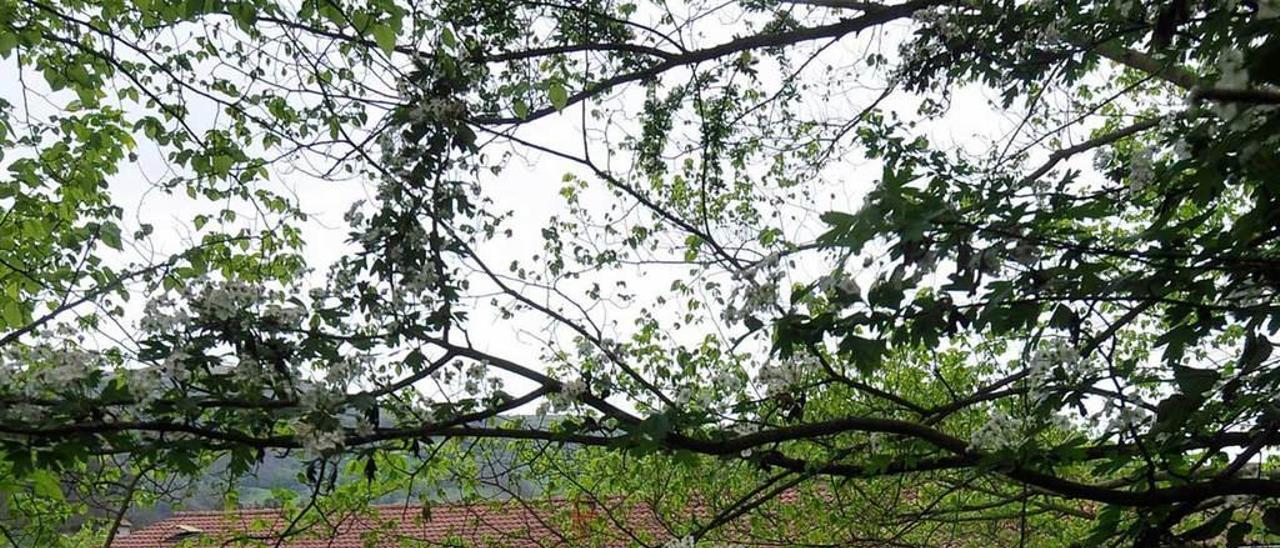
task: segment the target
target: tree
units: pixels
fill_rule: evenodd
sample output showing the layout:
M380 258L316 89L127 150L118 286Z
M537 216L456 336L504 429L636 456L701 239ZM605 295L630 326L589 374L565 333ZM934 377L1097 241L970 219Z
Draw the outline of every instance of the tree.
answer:
M1276 462L1280 368L1272 354L1277 324L1280 54L1275 0L1213 3L770 0L712 3L437 0L419 3L306 1L58 2L4 0L0 7L0 54L20 81L6 84L0 115L3 162L0 227L0 452L8 511L51 497L125 455L130 463L118 476L198 475L218 458L243 475L270 451L308 455L314 498L418 485L486 450L519 456L542 493L641 494L661 486L678 501L716 499L714 516L691 516L671 536L716 540L725 523L792 489L832 518L805 537L819 543L1066 542L1087 533L1095 543L1152 545L1221 539L1237 544L1280 534ZM370 189L347 213L347 250L329 265L313 259L327 244L308 240L307 201L339 184ZM184 239L126 217L127 189L141 177L186 215ZM4 529L14 544L40 532L34 521ZM339 482L342 465L368 478ZM409 462L436 472L410 475ZM532 344L503 343L517 332Z

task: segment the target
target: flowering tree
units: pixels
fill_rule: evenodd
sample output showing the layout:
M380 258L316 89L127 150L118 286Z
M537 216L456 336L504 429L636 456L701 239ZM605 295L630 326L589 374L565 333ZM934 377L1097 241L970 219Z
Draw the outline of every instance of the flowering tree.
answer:
M773 0L709 3L440 0L402 4L391 1L4 2L0 4L0 52L11 75L0 97L0 205L0 493L9 516L3 532L14 544L36 542L53 516L74 513L107 465L122 508L155 496L163 478L198 476L217 462L234 478L271 453L304 454L314 492L291 508L301 517L332 500L354 504L395 488L417 493L447 472L476 485L476 452L503 451L546 494L668 497L671 534L634 541L686 545L742 532L726 524L798 489L823 517L804 530L778 526L773 543L1049 543L1084 537L1119 545L1274 539L1280 526L1274 446L1280 443L1280 368L1272 355L1278 315L1280 35L1275 0L1211 3ZM341 184L368 190L345 214L345 243L309 239L307 200ZM136 218L133 193L141 180L177 212L185 238ZM343 250L331 263L316 260L316 249ZM715 511L680 514L694 502Z

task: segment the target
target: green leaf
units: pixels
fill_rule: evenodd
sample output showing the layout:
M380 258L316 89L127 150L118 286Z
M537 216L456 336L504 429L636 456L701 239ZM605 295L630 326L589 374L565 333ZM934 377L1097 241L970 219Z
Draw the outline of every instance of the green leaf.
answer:
M1238 523L1229 528L1227 535L1227 546L1238 546L1243 545L1248 534L1252 532L1253 528L1253 525L1246 523Z
M1265 510L1262 515L1262 522L1268 531L1276 534L1280 534L1280 507L1270 507Z
M1183 393L1192 396L1199 397L1212 388L1221 375L1217 371L1180 366L1174 366L1174 376L1176 382Z
M557 110L562 110L568 105L568 94L564 87L559 82L551 82L548 86L547 92L549 100L556 109Z
M100 236L103 243L113 249L122 250L121 232L120 228L113 223L106 223L101 225Z
M1152 432L1167 432L1180 429L1200 405L1201 400L1184 394L1174 394L1158 402L1156 409L1156 422Z
M1229 524L1235 509L1230 507L1223 510L1206 522L1184 533L1182 537L1188 540L1207 540L1221 535Z
M372 27L371 31L375 41L380 49L387 55L391 55L394 51L396 43L396 33L394 29L387 25L383 24L377 24Z
M524 101L520 99L516 99L513 103L513 109L515 114L517 118L524 119L528 117L529 109L528 105Z
M0 316L8 326L17 326L22 324L24 320L24 316L18 302L14 300L5 299L3 306L0 306Z
M7 58L9 54L17 45L18 41L18 37L15 33L3 31L0 31L0 58Z
M857 335L851 335L844 338L840 344L840 350L851 357L859 371L865 374L869 374L879 367L888 349L886 343L881 340L865 338Z
M32 476L32 484L34 492L38 497L53 500L63 500L64 498L60 482L57 476L48 470L36 470Z

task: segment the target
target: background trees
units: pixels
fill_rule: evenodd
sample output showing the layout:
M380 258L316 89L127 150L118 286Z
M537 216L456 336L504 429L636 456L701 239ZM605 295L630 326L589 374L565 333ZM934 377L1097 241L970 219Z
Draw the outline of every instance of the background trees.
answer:
M848 2L840 0L709 3L543 2L82 2L0 4L0 54L11 69L0 107L2 162L0 436L10 513L86 487L77 480L126 455L120 478L195 476L221 458L231 475L248 473L267 453L305 454L312 491L292 508L306 515L321 500L354 504L392 488L419 494L443 473L480 483L467 464L489 451L545 494L715 499L716 516L676 514L672 536L717 539L724 521L788 490L803 490L831 521L775 542L1066 542L1086 535L1115 544L1261 539L1275 529L1276 362L1271 357L1276 309L1276 5L1269 1L1213 6L1189 2ZM43 534L32 521L5 527L13 543ZM325 241L341 210L345 243Z

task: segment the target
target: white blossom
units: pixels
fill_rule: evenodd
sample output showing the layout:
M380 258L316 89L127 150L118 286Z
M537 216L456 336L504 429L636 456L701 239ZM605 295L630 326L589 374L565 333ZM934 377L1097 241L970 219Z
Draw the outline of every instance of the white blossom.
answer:
M1061 371L1069 383L1081 382L1090 371L1089 363L1082 358L1078 350L1062 338L1055 338L1041 342L1031 357L1027 367L1027 379L1029 395L1035 403L1039 403L1049 396L1055 379L1055 371Z
M1104 148L1100 148L1095 151L1093 158L1093 167L1099 171L1104 171L1109 168L1114 158L1113 153L1108 149Z
M24 424L34 424L44 422L48 417L48 411L44 407L27 403L17 403L0 408L0 411L6 418L15 423Z
M173 306L173 302L168 297L163 297L149 301L145 306L142 315L138 325L143 331L153 333L163 333L172 331L177 328L186 324L190 319L188 313L184 310L180 309L170 312L165 310Z
M144 407L157 400L162 396L165 388L164 379L161 372L155 368L149 368L133 369L128 371L126 375L126 384L130 392L140 405Z
M560 395L567 400L574 401L578 400L587 393L587 384L582 378L575 378L570 380L563 382L560 391Z
M767 394L773 394L787 390L798 384L814 370L821 366L815 357L807 354L799 354L787 360L777 360L764 365L760 370L756 380L764 386Z
M691 536L686 536L674 539L673 539L664 544L664 548L695 548L696 544L695 539Z
M722 369L712 377L711 382L714 389L721 392L736 392L744 387L744 381L740 376L727 369Z
M272 303L267 306L263 313L263 317L281 326L295 328L299 327L302 321L307 315L306 309L300 306L283 306L276 303Z
M1177 142L1174 144L1173 151L1175 157L1178 161L1187 160L1190 156L1189 146L1185 140L1186 139L1179 138Z
M402 283L403 287L409 292L413 294L421 294L436 286L438 279L436 273L430 264L429 264L416 271L404 275Z
M243 311L257 304L263 298L263 291L261 287L252 286L246 283L235 281L228 282L212 282L206 285L194 304L194 308L202 314L217 320L227 320L234 317Z
M167 356L160 366L159 371L163 376L178 382L187 382L191 377L191 373L185 362L191 358L189 354L181 350L175 350Z
M305 414L310 414L318 412L327 414L340 405L342 400L342 393L338 391L329 389L322 385L308 382L301 382L299 388L299 404Z
M435 121L447 121L463 117L466 112L466 105L455 99L432 97L418 102L410 111L410 118L416 121L430 120Z
M1243 52L1233 47L1227 47L1220 52L1217 65L1219 72L1218 86L1228 88L1235 89L1249 87L1249 76L1244 67L1245 62Z
M257 360L250 357L240 356L233 371L233 376L239 381L251 383L259 383L265 376L265 371Z
M575 342L577 353L584 358L591 357L596 352L596 347L593 342L585 337L578 337Z
M1148 414L1140 408L1133 406L1126 406L1119 409L1115 416L1111 418L1106 428L1109 431L1114 431L1123 433L1134 429L1146 423L1149 418Z
M1023 419L1012 417L1002 411L994 411L988 421L972 433L970 439L970 444L980 449L994 451L1019 447L1026 441L1026 433L1027 421Z
M354 426L353 431L357 436L366 437L374 435L376 432L376 426L367 420L357 420Z
M846 274L837 275L835 274L821 276L817 282L817 286L820 290L829 291L834 289L856 298L860 297L861 293L860 287L854 278Z
M1140 192L1152 183L1154 179L1153 162L1153 150L1149 147L1142 147L1133 152L1130 162L1129 185L1129 193L1135 194Z
M330 453L342 447L344 441L343 436L340 432L321 429L305 421L295 420L291 425L294 432L306 453L311 456L316 457Z

